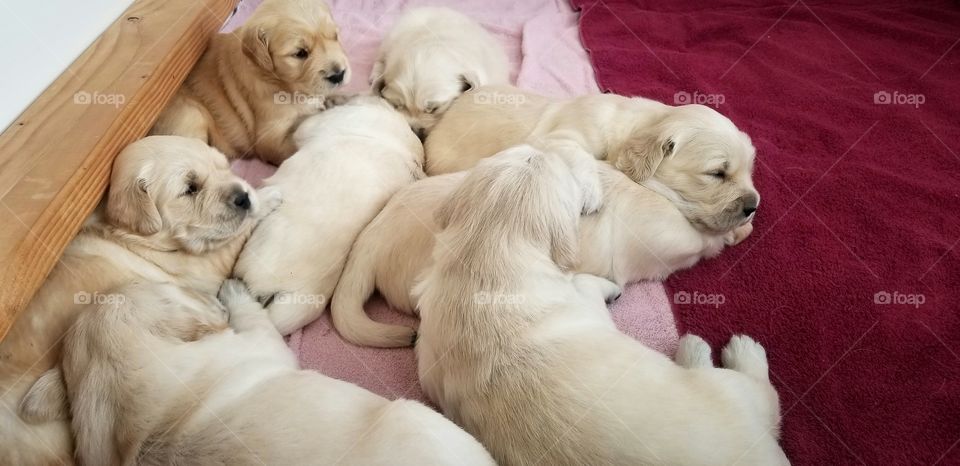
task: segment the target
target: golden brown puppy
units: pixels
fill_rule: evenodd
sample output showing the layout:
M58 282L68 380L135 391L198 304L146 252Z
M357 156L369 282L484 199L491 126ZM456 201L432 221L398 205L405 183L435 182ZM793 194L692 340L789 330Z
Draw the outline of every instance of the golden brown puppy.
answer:
M724 232L750 219L761 201L751 179L755 154L751 139L728 119L711 108L700 105L669 106L649 99L608 94L587 95L565 100L555 100L507 86L485 86L468 92L457 98L425 141L426 171L430 176L463 170L473 166L481 159L522 143L572 159L593 158L606 161L635 181L640 182L674 202L692 224L706 232Z
M232 269L237 254L258 219L279 204L278 192L272 191L259 196L245 181L231 174L226 157L196 139L171 136L151 136L131 144L116 158L109 191L97 212L90 217L77 237L69 244L60 261L0 345L0 401L5 409L0 410L0 465L70 464L73 452L69 425L66 421L36 422L47 414L21 410L18 417L18 405L31 384L58 360L60 340L81 308L90 303L108 304L122 298L105 292L129 282L168 282L214 294Z
M304 117L323 109L325 96L350 79L350 71L347 59L338 40L337 28L323 0L265 0L238 31L216 35L176 96L160 116L150 133L177 135L200 138L232 158L254 156L277 165L296 151L292 138L293 130Z

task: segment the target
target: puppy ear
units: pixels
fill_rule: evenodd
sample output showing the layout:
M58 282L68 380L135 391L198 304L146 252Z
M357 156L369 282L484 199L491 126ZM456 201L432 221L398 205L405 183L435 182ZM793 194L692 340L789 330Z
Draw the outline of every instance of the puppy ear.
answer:
M33 424L37 424L54 420L68 420L69 409L62 372L58 367L45 372L32 386L21 401L18 410L19 416L26 421Z
M578 222L554 222L550 234L551 256L554 262L562 269L567 270L575 268L579 262L579 239Z
M269 49L269 38L266 29L258 24L252 24L244 28L241 43L244 55L261 68L268 71L273 70L273 59Z
M112 185L109 189L106 211L108 220L116 225L123 227L142 235L151 235L160 231L162 224L162 219L154 201L148 191L146 174L150 171L150 166L146 164L136 178L117 185Z
M456 193L448 197L434 212L434 219L440 229L446 229L451 221L453 213L456 209Z
M610 151L607 155L607 160L619 170L636 182L640 182L648 179L653 176L663 159L673 153L675 146L673 139L668 137L659 137L653 132L644 132L630 137L619 146Z

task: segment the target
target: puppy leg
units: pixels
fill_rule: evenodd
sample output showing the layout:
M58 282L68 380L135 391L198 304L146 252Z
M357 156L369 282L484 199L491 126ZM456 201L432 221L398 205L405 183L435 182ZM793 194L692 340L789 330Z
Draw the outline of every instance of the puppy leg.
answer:
M539 144L546 152L558 155L569 165L572 173L583 193L584 206L582 214L590 214L599 210L603 203L603 192L602 185L597 168L596 158L584 150L582 145L572 139L555 134L546 138Z
M724 367L730 369L740 372L755 378L760 381L769 383L769 371L767 357L764 348L758 343L750 337L743 335L734 335L722 351L722 362Z
M752 223L747 223L736 228L724 236L724 243L729 246L737 245L745 239L752 233L753 229Z
M686 334L681 339L679 343L679 347L675 355L674 359L677 364L686 368L698 368L705 367L709 368L713 367L711 347L700 337L692 334Z
M274 334L281 339L261 304L252 296L243 282L235 279L229 279L224 282L218 294L219 298L229 312L230 320L230 326L239 333L259 331L268 334Z
M573 284L579 291L590 299L602 298L608 304L619 298L622 294L622 290L618 285L607 279L590 274L580 273L573 276Z

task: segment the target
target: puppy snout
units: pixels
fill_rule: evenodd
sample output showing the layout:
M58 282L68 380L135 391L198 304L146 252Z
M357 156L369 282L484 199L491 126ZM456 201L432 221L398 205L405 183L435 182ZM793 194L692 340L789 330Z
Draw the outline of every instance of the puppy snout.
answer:
M247 191L237 188L231 196L230 201L232 205L239 209L244 210L249 210L251 206L251 203L249 195Z
M344 68L338 67L334 67L330 74L327 75L325 79L331 83L336 85L342 83L344 79L346 71Z
M743 209L742 207L743 217L749 217L757 211L759 202L759 196L753 192L742 197Z

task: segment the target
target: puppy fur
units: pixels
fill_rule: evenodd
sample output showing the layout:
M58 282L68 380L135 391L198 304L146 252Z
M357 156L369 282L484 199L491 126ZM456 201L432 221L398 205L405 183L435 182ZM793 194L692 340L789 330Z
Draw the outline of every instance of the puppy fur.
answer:
M217 148L231 158L257 156L270 163L279 164L297 150L292 138L296 126L306 117L323 109L325 96L350 79L349 64L338 40L337 28L323 0L265 0L236 32L216 34L174 98L155 123L151 134L170 134L198 138Z
M430 264L435 235L439 230L433 217L440 204L463 182L466 171L423 179L400 190L359 236L351 251L331 303L332 319L339 333L354 344L383 347L406 346L414 340L415 330L405 326L386 324L373 321L364 313L363 305L376 288L393 308L409 313L415 312L415 302L410 294L417 276ZM598 213L582 217L579 240L581 255L575 270L604 277L620 285L642 280L661 280L674 271L692 266L701 259L715 256L727 245L738 244L753 230L749 222L723 234L704 232L694 227L674 203L646 187L634 182L604 162L593 162L598 165L605 203Z
M504 85L509 83L508 61L502 46L481 26L462 14L448 8L432 7L412 8L403 13L384 39L370 77L372 88L406 116L413 130L422 138L428 133L456 97L469 89L485 85Z
M296 136L301 149L263 183L284 193L284 204L258 226L239 257L235 274L244 279L254 293L266 302L273 296L268 306L270 316L282 334L287 334L316 319L324 310L339 278L351 246L359 233L398 189L422 177L423 147L402 117L379 97L363 96L307 119L297 131Z
M477 437L500 464L759 464L770 465L789 464L777 443L778 395L769 382L766 357L761 346L747 337L735 337L724 352L726 369L713 368L708 357L686 357L683 362L698 362L687 368L617 331L603 300L620 291L616 284L592 275L568 273L578 257L578 224L584 198L567 166L554 156L525 150L508 152L481 162L438 210L435 217L441 229L430 267L416 289L422 319L417 347L420 383L426 393L446 415ZM709 354L709 347L696 345L685 353Z
M105 291L132 281L170 282L213 293L230 272L237 254L259 217L275 207L279 200L275 192L260 196L244 181L230 173L227 160L221 153L194 139L171 136L152 136L131 144L120 153L114 163L110 188L100 207L89 219L68 247L42 287L0 344L0 402L6 409L0 410L0 464L35 465L70 464L73 450L67 422L60 421L41 422L42 414L17 409L21 398L42 373L54 365L59 356L60 340L85 302L108 298Z
M637 182L645 182L648 187L675 201L691 223L706 231L721 232L736 226L757 209L760 199L751 179L755 154L750 138L725 117L712 109L701 105L670 106L651 100L637 97L631 98L611 94L589 95L566 100L554 100L509 87L488 86L474 90L457 99L425 142L427 172L430 176L467 169L483 158L515 145L525 143L549 152L562 154L579 150L609 163Z
M95 306L82 314L65 339L62 369L51 369L28 393L25 404L40 405L66 397L70 404L79 460L85 464L301 464L306 460L319 464L493 464L491 457L475 439L439 414L417 402L400 399L392 402L351 384L299 369L296 360L264 311L238 280L227 281L220 293L230 319L214 298L170 285L152 284L126 286L113 292L126 298L123 303ZM60 379L66 383L45 383L44 379Z

